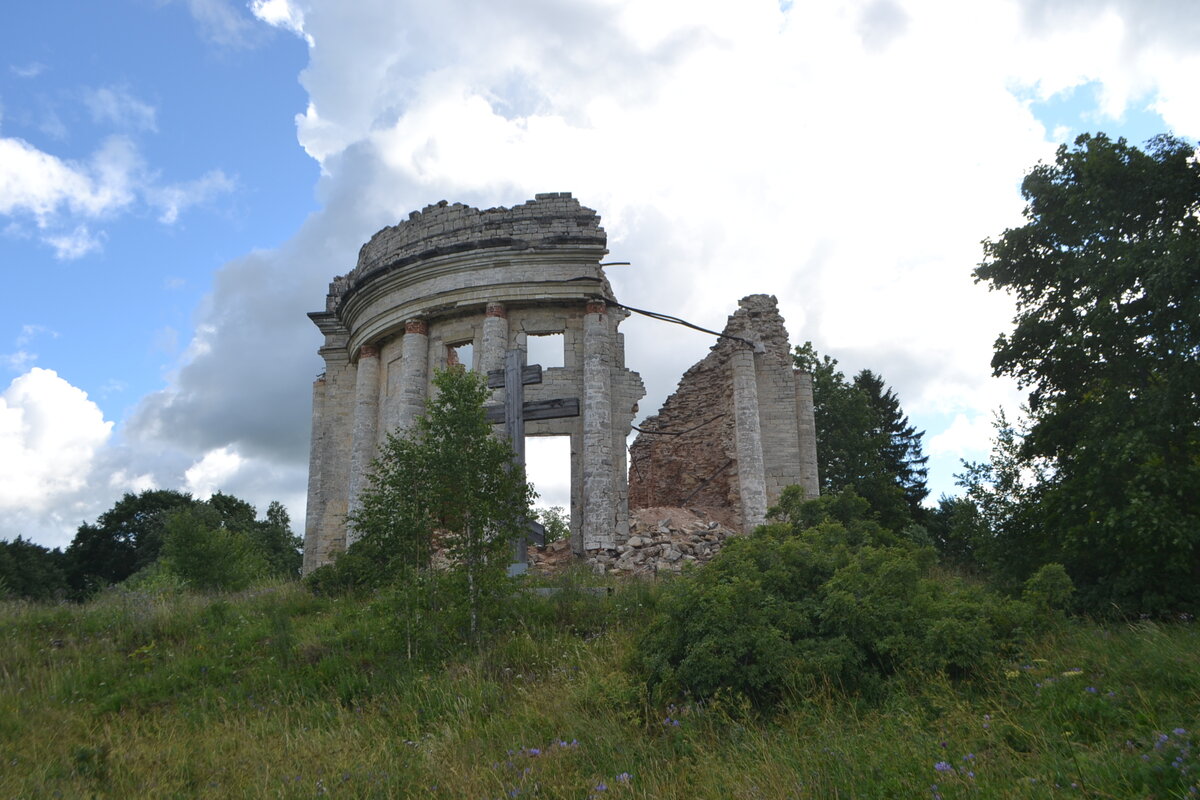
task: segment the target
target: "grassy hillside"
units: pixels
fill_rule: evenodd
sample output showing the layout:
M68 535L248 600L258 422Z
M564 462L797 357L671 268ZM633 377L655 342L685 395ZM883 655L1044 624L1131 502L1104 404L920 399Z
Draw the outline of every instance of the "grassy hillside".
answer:
M907 676L871 703L830 690L790 701L775 715L763 715L732 699L674 706L652 705L624 665L657 594L654 587L636 583L601 597L569 590L550 598L527 598L511 631L483 652L434 669L412 669L393 645L396 621L383 603L315 598L295 583L227 595L153 594L115 590L83 606L0 604L0 797L345 797L544 798L1188 797L1194 795L1200 761L1193 746L1200 728L1200 641L1195 623L1105 625L1065 622L1015 661L989 666L982 680L956 684L941 676Z

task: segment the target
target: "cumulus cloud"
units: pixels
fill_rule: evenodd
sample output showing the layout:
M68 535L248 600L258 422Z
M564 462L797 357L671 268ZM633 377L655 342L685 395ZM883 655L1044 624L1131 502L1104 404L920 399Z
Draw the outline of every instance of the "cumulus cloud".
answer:
M199 460L184 472L186 490L201 500L206 500L228 483L241 467L245 460L235 451L227 446L209 451Z
M314 43L312 38L304 30L304 14L299 8L286 0L252 0L250 8L255 17L270 25L289 31L306 40L310 46Z
M34 368L12 381L0 397L0 451L6 455L0 461L0 510L20 509L42 511L63 497L75 494L84 487L97 452L108 442L114 423L104 420L100 408L81 390L73 386L52 370Z
M51 215L61 211L95 217L123 208L133 201L131 173L141 164L132 142L122 137L111 137L105 141L88 162L81 163L64 160L43 152L22 139L14 138L0 138L0 214L26 213L33 215L43 227Z

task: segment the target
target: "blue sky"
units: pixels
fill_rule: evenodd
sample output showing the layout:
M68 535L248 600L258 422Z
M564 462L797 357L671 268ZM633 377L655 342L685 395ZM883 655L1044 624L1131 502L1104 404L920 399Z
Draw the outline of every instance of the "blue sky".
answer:
M47 1L6 7L0 27L0 431L0 533L60 546L124 492L154 487L233 492L260 505L279 498L302 521L310 386L320 339L304 314L321 305L327 281L352 266L359 246L377 229L442 198L482 206L518 204L539 191L570 191L603 216L613 259L633 262L611 274L619 299L719 328L745 293L776 294L795 342L810 340L852 372L869 367L885 377L926 437L934 495L951 489L960 458L985 458L992 410L1017 407L1021 393L989 375L990 345L1012 314L1008 301L969 280L983 239L1019 222L1023 172L1079 132L1101 130L1139 142L1158 132L1200 137L1200 103L1190 81L1200 67L1197 16L1188 1L873 0L799 4L611 0L414 3L391 0L114 0L104 3ZM648 382L642 413L654 413L681 373L708 350L705 337L633 319L625 323L630 363ZM561 487L543 478L545 499L561 503Z

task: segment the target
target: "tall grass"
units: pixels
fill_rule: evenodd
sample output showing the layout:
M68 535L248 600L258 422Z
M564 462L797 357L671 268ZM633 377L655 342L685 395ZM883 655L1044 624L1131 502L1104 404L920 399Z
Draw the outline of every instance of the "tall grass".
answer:
M433 669L412 667L395 651L385 607L370 600L315 598L295 584L262 586L234 595L159 594L113 591L84 606L0 604L0 797L130 797L745 798L1190 797L1200 766L1192 742L1200 723L1200 642L1196 625L1063 623L1014 662L966 684L937 675L902 677L871 702L826 687L764 715L734 697L656 707L625 665L657 592L651 584L620 586L607 597L573 591L579 577L552 597L522 596L512 630L485 648Z

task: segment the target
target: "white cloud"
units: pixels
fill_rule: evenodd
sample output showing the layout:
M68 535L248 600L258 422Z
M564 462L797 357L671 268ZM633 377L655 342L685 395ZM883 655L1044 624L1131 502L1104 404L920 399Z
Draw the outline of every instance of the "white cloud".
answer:
M5 455L0 461L0 510L20 509L42 511L52 504L83 489L96 454L109 440L113 423L104 420L101 410L83 392L60 377L52 370L34 368L12 381L0 397L0 451Z
M233 478L245 461L232 447L225 446L210 451L184 472L186 490L201 500L208 499L214 493L223 489Z
M44 236L43 241L54 249L56 258L60 260L74 260L102 249L103 234L93 234L85 224L80 224L71 231L66 233Z
M235 181L220 170L213 170L195 180L163 185L146 166L135 144L126 136L111 136L105 140L86 162L64 160L45 152L19 138L0 138L0 214L32 216L39 230L41 240L54 249L57 258L64 260L76 259L100 250L105 238L104 230L94 231L84 220L103 220L129 210L140 200L159 210L159 222L174 224L181 213L194 206L211 202L214 198L235 188Z
M0 138L0 214L31 213L43 226L51 215L61 210L76 214L95 217L125 207L133 201L130 172L139 164L132 143L120 137L111 137L100 147L87 164L65 161L39 150L23 140L15 138Z
M954 418L952 423L943 431L934 436L928 442L927 451L931 456L953 455L959 457L977 457L986 455L990 450L992 438L994 434L993 419L992 414L978 413L969 416L960 412Z
M121 87L103 87L85 92L84 100L90 111L94 121L108 123L119 128L152 132L157 130L156 109L133 96L128 90Z
M304 14L299 8L286 0L251 0L250 9L254 16L270 25L292 32L307 42L311 48L314 44L313 38L304 31Z
M233 191L236 185L235 181L219 170L212 170L196 180L160 187L150 187L145 191L151 203L160 209L159 221L165 224L172 224L176 222L181 212L193 206L209 202L219 195Z

